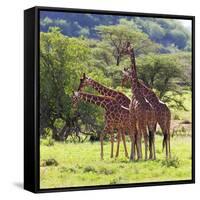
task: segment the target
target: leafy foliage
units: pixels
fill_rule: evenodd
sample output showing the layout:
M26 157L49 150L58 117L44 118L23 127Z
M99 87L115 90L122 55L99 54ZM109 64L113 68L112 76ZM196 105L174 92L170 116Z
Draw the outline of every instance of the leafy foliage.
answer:
M159 46L157 45L149 39L147 35L139 31L129 24L123 24L123 20L121 24L117 25L105 26L100 26L96 27L96 29L101 36L103 40L109 44L112 47L113 55L116 60L116 64L119 65L120 62L122 57L122 50L127 41L128 41L132 44L134 44L135 53L136 55L149 52L155 51L157 50Z
M180 62L180 59L190 60L190 54L184 54L163 54L159 55L151 54L144 56L138 58L138 70L139 76L146 84L152 88L156 89L158 95L161 99L165 96L168 91L179 93L181 93L181 89L180 85L188 84L185 81L186 77L186 73L184 72L188 69L186 69L189 65L185 64L187 63Z
M41 123L40 126L43 131L45 128L50 127L53 131L53 137L55 137L56 131L56 120L59 119L63 120L69 123L68 119L70 119L72 114L71 105L71 97L73 88L77 87L78 82L79 78L83 71L87 71L87 62L83 62L88 59L89 49L85 42L80 39L70 38L65 37L61 34L57 28L53 28L47 33L41 33L40 54L40 115L41 113L40 119Z

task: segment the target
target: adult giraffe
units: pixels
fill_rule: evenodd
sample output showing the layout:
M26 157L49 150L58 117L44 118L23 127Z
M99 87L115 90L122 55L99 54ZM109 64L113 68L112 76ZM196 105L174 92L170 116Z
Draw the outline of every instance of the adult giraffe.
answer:
M156 115L156 120L158 123L162 131L164 136L163 141L163 149L165 146L166 150L166 158L170 158L171 157L170 140L170 128L171 118L171 114L170 110L166 104L160 100L154 92L143 83L141 82L137 82L137 86L139 91L152 106L154 108ZM128 54L130 57L132 66L131 69L127 70L124 70L124 76L123 80L131 80L132 78L132 70L136 72L136 65L134 51L133 46L132 48L130 44L129 41L124 49L123 53ZM152 139L153 141L154 139L154 135Z
M119 105L117 101L113 98L112 97L100 96L90 94L81 92L75 92L72 98L73 105L74 105L80 100L82 100L96 105L104 108L106 112L104 118L105 116L105 123L104 132L100 135L101 149L101 159L103 159L103 137L105 132L116 129L118 130L117 147L117 151L116 155L118 155L119 151L120 137L121 133L124 134L127 130L131 139L131 149L130 160L134 160L135 158L135 151L134 147L136 134L137 134L135 120L133 116L130 120L130 118L129 109L127 109ZM113 142L114 142L111 138L111 154L112 156L113 148ZM127 152L126 145L124 142L125 153L126 151L126 156L128 155Z
M106 96L113 97L118 103L119 104L124 107L129 108L130 102L131 102L130 98L129 98L124 94L122 92L116 91L105 86L96 81L89 77L84 74L86 73L83 73L83 75L81 79L80 80L80 84L78 90L79 91L81 91L85 88L83 87L89 86L91 87L100 93L101 95Z

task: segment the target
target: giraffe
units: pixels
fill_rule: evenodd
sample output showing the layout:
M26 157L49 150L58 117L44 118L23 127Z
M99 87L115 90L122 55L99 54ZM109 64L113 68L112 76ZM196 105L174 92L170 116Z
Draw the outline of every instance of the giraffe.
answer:
M116 91L105 86L99 83L91 78L86 76L84 72L83 75L81 79L80 80L80 84L78 90L78 91L82 91L84 87L89 86L90 86L101 94L101 95L106 96L112 97L115 98L115 99L119 105L123 106L121 107L129 108L130 102L131 102L129 98L124 94L121 92ZM124 147L126 146L125 143L125 134L121 134ZM113 134L110 133L111 136L112 141L113 139ZM119 149L117 149L117 153L118 151L119 153ZM110 132L112 131L111 129L111 131L107 130ZM113 154L112 151L111 154ZM117 154L118 157L118 153ZM125 150L126 152L126 149Z
M164 136L163 141L163 150L165 146L166 152L166 158L170 158L171 157L170 140L170 128L171 118L171 114L170 110L166 104L159 99L155 93L142 82L139 81L138 84L138 88L140 91L140 92L145 98L151 104L155 111L156 115L156 120L160 127L162 131ZM133 46L132 48L130 44L128 41L126 48L124 49L124 53L128 54L130 56L132 65L134 65L135 67L135 58ZM124 73L124 77L122 82L124 82L124 80L131 80L131 73L132 69L127 70L125 69L123 73ZM153 134L151 139L154 140L154 136ZM136 71L136 66L135 68Z
M118 133L117 142L117 150L116 155L117 157L119 153L119 149L120 139L121 134L125 134L125 131L128 130L129 135L131 139L131 149L130 160L134 160L135 158L135 151L134 147L136 134L137 134L135 120L133 117L130 119L129 109L126 108L119 105L115 99L111 97L94 95L78 91L76 92L75 92L72 98L72 102L74 106L79 100L80 100L88 102L104 108L106 112L104 117L105 119L105 123L104 132L100 135L101 151L101 159L103 159L103 135L108 131L112 130L117 129ZM111 154L112 156L113 148L113 137L111 137ZM126 144L124 142L125 153L127 157L128 155L126 147Z
M137 127L140 132L141 133L137 135L140 137L144 136L145 150L145 161L147 158L147 153L148 143L147 138L149 138L149 148L150 152L149 159L156 159L154 135L156 130L156 120L155 111L152 106L144 97L140 91L138 85L139 87L140 82L137 77L137 75L135 59L134 51L130 51L133 49L128 41L126 45L122 50L122 54L126 54L126 53L130 55L131 63L130 77L129 77L131 81L132 94L135 98L135 101L132 97L132 99L130 107L130 111L135 110L136 114L137 123ZM126 80L126 77L124 77L122 83ZM147 132L147 131L147 127L149 131L149 136ZM139 146L139 147L141 152L141 147L142 146ZM141 145L141 143L142 142L137 143ZM141 153L141 157L142 155L142 151Z
M116 91L105 86L99 83L91 78L86 76L84 72L83 75L81 79L80 80L80 84L78 90L78 91L82 91L84 87L89 86L90 86L97 91L102 95L105 96L109 96L115 98L115 99L118 103L119 104L124 107L129 108L129 107L131 100L124 94L122 92Z

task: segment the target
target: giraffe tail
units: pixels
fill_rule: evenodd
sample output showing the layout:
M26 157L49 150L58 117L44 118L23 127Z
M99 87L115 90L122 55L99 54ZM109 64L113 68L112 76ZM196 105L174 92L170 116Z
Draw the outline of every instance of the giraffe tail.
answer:
M162 144L162 151L164 151L164 149L167 143L167 134L165 132Z
M165 143L164 139L163 138L162 147L162 151L164 151Z

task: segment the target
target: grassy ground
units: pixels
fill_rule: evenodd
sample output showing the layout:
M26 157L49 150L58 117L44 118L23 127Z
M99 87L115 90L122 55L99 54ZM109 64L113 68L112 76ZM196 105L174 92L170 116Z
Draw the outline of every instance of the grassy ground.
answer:
M47 146L43 141L41 145L40 152L41 161L40 166L41 188L48 188L65 187L76 186L97 185L101 185L125 183L148 182L157 181L180 180L191 179L191 137L176 136L171 139L172 155L172 159L167 162L164 158L161 145L162 141L162 136L156 136L156 144L157 160L153 161L147 161L131 162L125 158L122 143L120 149L120 154L119 158L110 159L110 143L105 141L104 150L104 161L100 160L100 142L91 143L87 142L79 144L65 143L60 143L56 142L51 146ZM131 145L128 142L128 147Z

